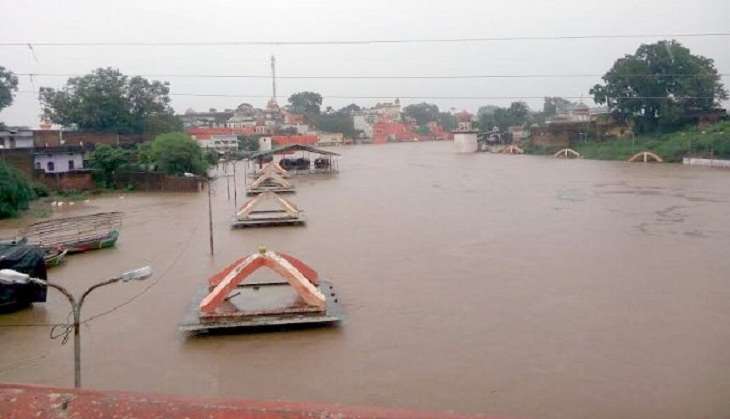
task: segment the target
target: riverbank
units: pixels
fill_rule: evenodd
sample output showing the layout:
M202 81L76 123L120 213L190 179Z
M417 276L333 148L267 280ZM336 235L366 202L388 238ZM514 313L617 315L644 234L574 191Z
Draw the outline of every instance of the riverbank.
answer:
M649 151L656 153L666 162L681 162L684 156L695 156L712 157L718 159L730 159L730 121L715 124L703 129L691 128L668 134L652 135L643 135L630 139L602 141L589 141L572 147L581 154L583 158L601 160L616 160L625 161L638 152ZM539 155L552 154L561 147L541 147L529 146L525 148L526 153Z

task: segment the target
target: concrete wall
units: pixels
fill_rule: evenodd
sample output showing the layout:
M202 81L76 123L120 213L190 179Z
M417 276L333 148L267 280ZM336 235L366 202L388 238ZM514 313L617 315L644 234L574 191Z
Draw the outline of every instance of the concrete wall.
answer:
M35 171L34 181L42 183L52 190L61 191L67 191L71 190L82 191L91 190L95 189L95 184L91 172L76 172L54 173L48 173L41 171Z
M205 181L199 178L174 176L167 175L159 173L144 172L126 173L117 175L115 182L117 188L125 188L131 185L135 190L142 191L175 192L198 192L204 190L205 185Z
M730 160L708 159L700 158L696 158L685 157L683 160L683 164L688 165L702 166L709 167L730 168Z
M477 134L474 132L454 132L454 145L458 153L475 153L478 149Z
M5 149L0 151L0 160L4 161L8 165L12 166L20 171L30 179L33 175L33 158L32 149Z

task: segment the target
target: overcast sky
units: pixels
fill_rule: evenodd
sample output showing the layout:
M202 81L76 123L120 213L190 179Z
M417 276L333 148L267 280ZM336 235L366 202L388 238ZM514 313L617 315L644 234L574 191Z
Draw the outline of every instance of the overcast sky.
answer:
M93 0L35 1L0 0L3 19L0 28L1 42L98 42L307 41L531 36L730 32L730 0L672 0L440 1L224 1L144 0L107 1ZM654 42L656 38L638 39L603 39L417 44L355 45L128 47L34 47L35 58L28 47L0 47L0 65L19 73L64 73L83 74L99 67L116 67L126 74L269 74L269 55L276 54L279 75L462 75L489 74L603 74L619 56L634 52L641 42ZM279 102L283 104L290 93L305 90L321 92L325 106L340 107L352 102L372 106L377 99L336 99L327 96L380 96L389 98L413 96L582 96L589 98L588 91L600 78L570 78L425 80L379 80L279 79ZM253 79L157 78L170 81L172 93L219 94L249 96L270 96L271 80ZM13 105L0 113L0 119L10 125L37 126L40 107L32 91L42 86L60 87L67 79L55 77L20 78L20 90ZM720 73L730 73L730 37L677 38L694 52L714 59ZM232 108L243 102L263 107L266 98L173 96L173 107L178 111ZM511 100L451 99L427 99L444 110L474 110L485 104L508 105ZM542 100L528 100L533 109L541 109ZM401 99L404 105L424 100Z

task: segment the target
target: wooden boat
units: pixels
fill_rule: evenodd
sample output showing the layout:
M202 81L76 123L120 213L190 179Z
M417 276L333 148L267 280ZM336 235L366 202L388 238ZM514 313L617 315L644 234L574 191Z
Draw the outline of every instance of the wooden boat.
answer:
M22 232L27 244L47 249L60 248L66 250L68 254L78 253L115 246L120 231L122 212L105 212L84 216L70 217L43 221L31 225Z
M62 264L68 252L68 249L58 248L46 248L45 251L44 258L45 264L47 268L58 266Z

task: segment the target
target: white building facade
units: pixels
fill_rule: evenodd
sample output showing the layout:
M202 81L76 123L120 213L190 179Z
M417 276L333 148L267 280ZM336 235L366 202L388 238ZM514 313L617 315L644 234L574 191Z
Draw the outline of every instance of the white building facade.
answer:
M66 150L57 149L59 150L46 150L34 153L34 168L37 170L42 170L46 173L64 173L84 169L84 155L82 151Z

